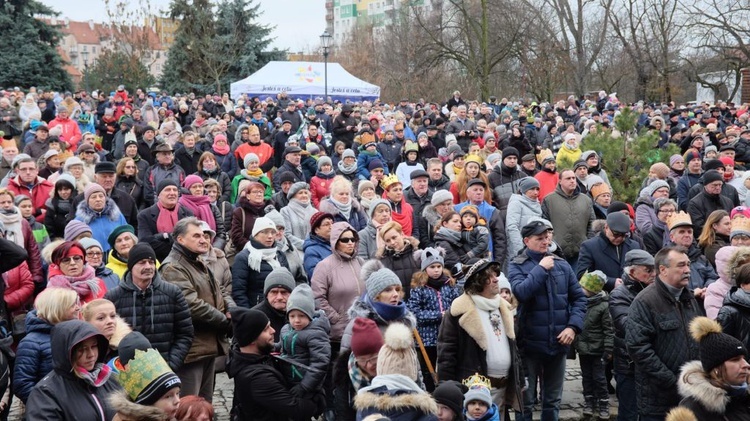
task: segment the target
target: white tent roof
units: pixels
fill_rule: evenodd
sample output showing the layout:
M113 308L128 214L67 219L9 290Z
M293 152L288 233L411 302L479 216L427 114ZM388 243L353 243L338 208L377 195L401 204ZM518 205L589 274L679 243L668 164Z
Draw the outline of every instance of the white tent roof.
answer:
M318 62L292 62L272 61L250 76L242 80L232 83L230 87L231 97L236 100L243 94L264 98L286 91L290 98L324 97L325 91L325 72L324 63ZM350 74L339 63L328 63L327 67L328 81L328 96L341 100L348 99L356 101L367 100L373 100L380 97L380 88L357 78Z

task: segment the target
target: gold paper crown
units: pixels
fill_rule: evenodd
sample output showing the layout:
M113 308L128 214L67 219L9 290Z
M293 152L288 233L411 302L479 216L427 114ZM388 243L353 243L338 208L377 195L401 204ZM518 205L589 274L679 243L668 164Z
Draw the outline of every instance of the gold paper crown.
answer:
M157 350L152 348L146 351L139 350L135 350L134 358L130 360L126 368L119 373L118 380L120 384L129 396L131 400L135 401L142 391L163 374L172 372L172 370Z
M472 386L484 386L491 389L491 383L490 379L477 373L476 373L469 377L462 382L465 385L469 388L472 388Z
M691 218L689 214L683 211L677 212L679 213L674 213L668 217L667 221L667 225L670 231L675 228L681 226L693 226Z
M476 163L480 166L480 168L483 163L483 162L482 158L475 154L471 154L464 157L464 165L467 163L472 162Z
M750 219L743 217L735 217L731 222L731 227L730 234L735 233L739 234L741 232L747 233L747 235L750 235Z
M392 185L397 184L395 183L402 184L401 183L398 178L395 174L391 174L381 179L381 184L385 190L388 190Z

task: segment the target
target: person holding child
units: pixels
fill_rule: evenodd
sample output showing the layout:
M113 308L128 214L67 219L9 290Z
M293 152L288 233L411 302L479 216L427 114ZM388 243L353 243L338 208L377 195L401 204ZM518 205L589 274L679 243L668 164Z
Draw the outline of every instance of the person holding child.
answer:
M462 241L472 248L466 254L466 259L481 258L485 258L489 249L489 231L486 226L486 221L480 215L476 206L472 205L468 205L463 207L460 211L462 230Z

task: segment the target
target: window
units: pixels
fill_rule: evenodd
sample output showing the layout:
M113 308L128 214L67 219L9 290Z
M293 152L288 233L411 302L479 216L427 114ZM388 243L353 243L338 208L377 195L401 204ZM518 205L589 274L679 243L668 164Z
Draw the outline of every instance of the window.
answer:
M93 46L92 49L92 53L96 54L96 46Z

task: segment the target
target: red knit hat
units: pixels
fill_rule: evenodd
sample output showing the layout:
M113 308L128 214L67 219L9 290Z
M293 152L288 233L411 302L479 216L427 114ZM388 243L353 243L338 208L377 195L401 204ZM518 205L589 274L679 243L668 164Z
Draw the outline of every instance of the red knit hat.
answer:
M377 325L373 320L361 317L357 317L354 321L351 340L351 350L355 357L374 354L379 352L384 343L382 335Z
M317 212L311 216L310 220L311 232L314 233L315 231L326 218L333 220L334 218L332 214L323 212Z

